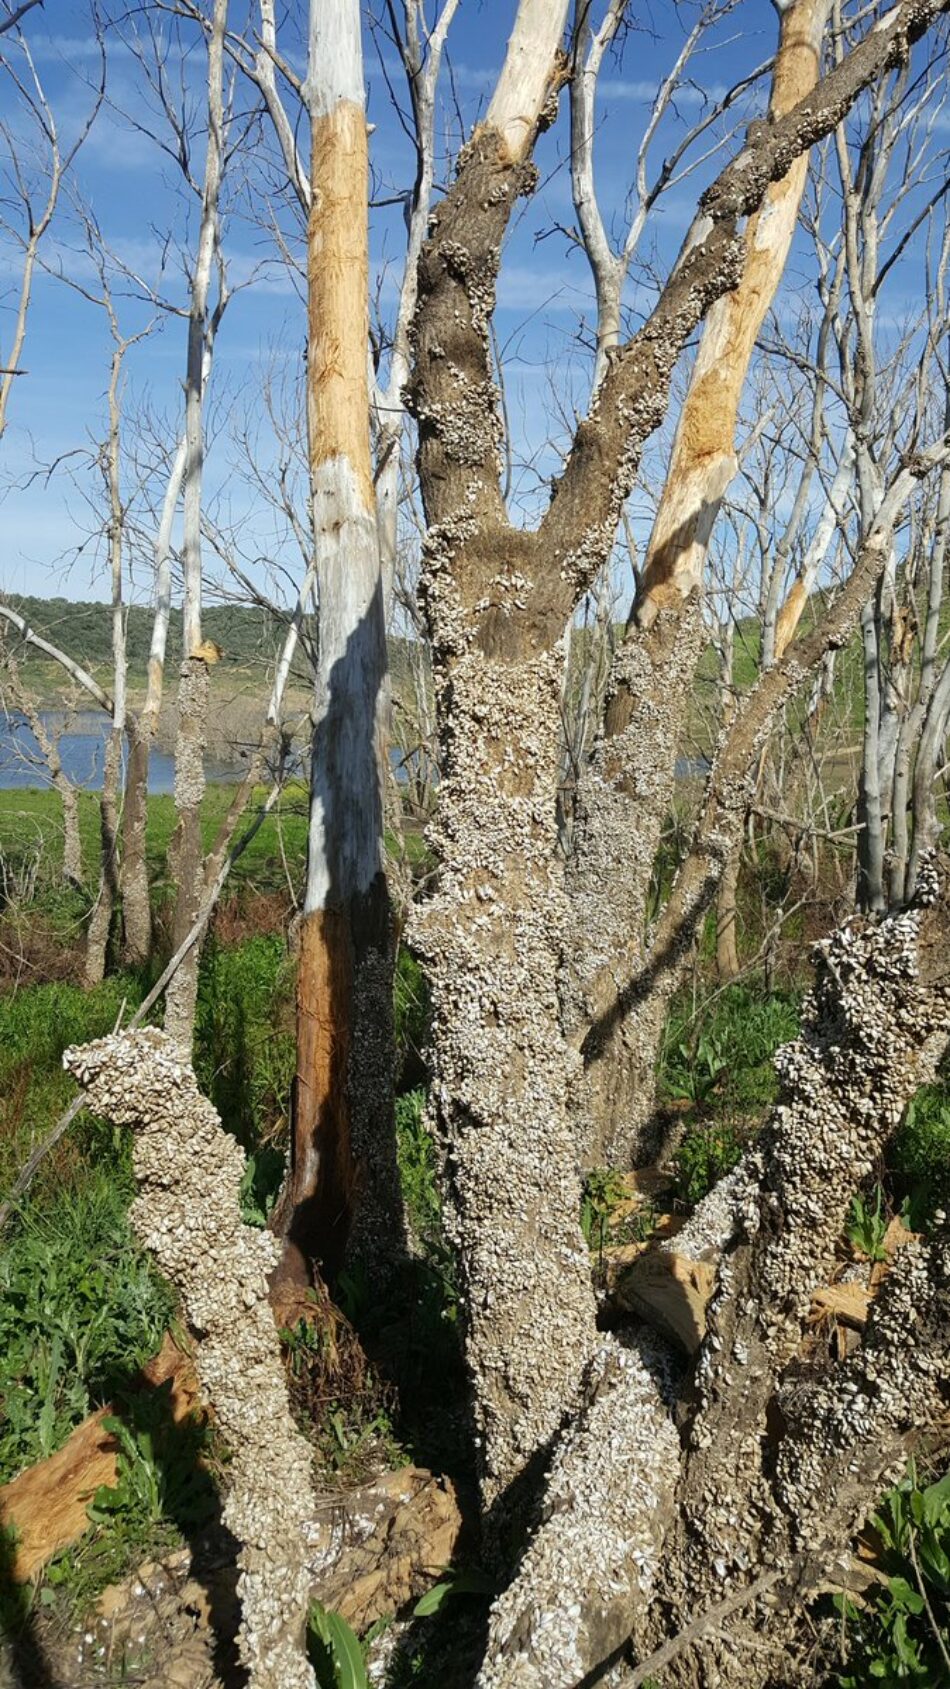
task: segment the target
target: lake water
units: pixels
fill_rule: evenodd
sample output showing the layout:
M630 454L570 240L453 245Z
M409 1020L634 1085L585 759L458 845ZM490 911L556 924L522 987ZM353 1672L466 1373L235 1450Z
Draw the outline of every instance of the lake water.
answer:
M105 747L109 729L107 718L98 712L79 712L70 719L69 732L61 732L59 750L64 772L73 783L87 790L98 791L102 786ZM51 784L45 761L33 734L25 720L12 714L6 717L0 716L0 790L45 788ZM149 791L154 794L172 794L174 784L174 758L166 752L153 748L150 753L149 772ZM242 770L232 765L206 760L205 775L210 781L231 783L240 777ZM40 715L44 725L51 733L62 729L65 719L62 713L44 710Z
M105 746L108 733L108 719L98 712L77 712L71 719L69 732L62 732L65 717L61 712L43 711L40 717L49 732L60 731L59 750L64 772L73 783L86 790L99 791L102 785ZM24 720L11 714L5 717L0 713L0 790L45 788L51 784L45 761L33 734ZM174 760L172 754L153 748L150 753L149 790L152 794L172 794L174 787ZM206 779L216 783L233 783L243 775L242 766L205 759ZM710 767L704 759L678 759L675 772L678 779L705 777ZM408 780L402 754L393 747L389 755L399 784Z

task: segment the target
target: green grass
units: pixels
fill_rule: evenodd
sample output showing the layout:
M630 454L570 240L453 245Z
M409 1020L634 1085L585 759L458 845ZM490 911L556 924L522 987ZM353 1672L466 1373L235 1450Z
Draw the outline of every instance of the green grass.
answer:
M90 1165L81 1188L68 1190L44 1204L29 1205L0 1261L0 1393L4 1412L0 1424L0 1483L56 1450L87 1414L113 1397L156 1352L175 1308L172 1294L131 1236L126 1210L134 1190L126 1146L118 1138L110 1145L103 1144L103 1166Z
M891 1146L888 1157L893 1175L901 1192L909 1198L914 1224L925 1224L937 1209L950 1210L950 1075L945 1071L942 1082L922 1088L912 1102Z
M686 1099L698 1104L715 1096L718 1110L728 1109L738 1114L761 1112L778 1094L772 1059L779 1046L798 1036L801 997L795 992L766 994L752 985L742 984L714 993L697 1007L687 996L673 1004L665 1035L660 1068L660 1096L667 1100Z
M291 1089L295 1066L293 973L282 934L261 934L227 950L211 939L202 960L196 1017L194 1063L200 1086L243 1145L251 1151L287 1132Z

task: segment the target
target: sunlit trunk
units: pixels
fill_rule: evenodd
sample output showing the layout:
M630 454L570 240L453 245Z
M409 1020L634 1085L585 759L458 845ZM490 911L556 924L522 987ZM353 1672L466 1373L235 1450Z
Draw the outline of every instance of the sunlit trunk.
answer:
M300 936L297 995L297 1069L294 1087L291 1166L278 1220L286 1243L279 1281L289 1289L307 1284L316 1261L330 1274L341 1264L356 1210L361 1252L391 1252L397 1182L392 1135L391 929L383 856L380 757L387 669L383 586L371 460L368 373L368 158L359 4L348 0L331 9L312 0L307 97L311 120L312 154L309 277L308 417L319 634L313 697L307 879Z

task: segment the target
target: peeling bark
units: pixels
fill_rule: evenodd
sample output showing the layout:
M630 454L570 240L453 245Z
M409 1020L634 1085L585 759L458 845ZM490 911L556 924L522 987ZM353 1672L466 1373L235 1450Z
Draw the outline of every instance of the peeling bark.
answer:
M359 7L353 0L329 11L315 0L311 7L308 97L312 144L308 279L309 316L308 415L319 634L314 682L307 876L297 986L297 1070L294 1089L291 1166L276 1223L286 1241L276 1296L308 1284L316 1260L331 1275L340 1267L348 1244L368 1260L391 1257L400 1237L392 1101L392 932L383 860L381 762L387 707L384 603L370 448L368 376L368 162Z
M239 1541L241 1621L237 1643L252 1689L313 1689L315 1680L304 1647L311 1585L308 1558L318 1539L309 1447L292 1422L276 1329L268 1299L268 1276L276 1264L280 1247L269 1233L247 1227L240 1221L239 1192L246 1156L223 1127L212 1105L200 1095L193 1073L165 1033L148 1029L114 1036L65 1052L64 1064L86 1091L91 1107L103 1117L131 1129L138 1194L130 1212L134 1229L179 1292L186 1317L198 1340L195 1368L231 1455L222 1519Z

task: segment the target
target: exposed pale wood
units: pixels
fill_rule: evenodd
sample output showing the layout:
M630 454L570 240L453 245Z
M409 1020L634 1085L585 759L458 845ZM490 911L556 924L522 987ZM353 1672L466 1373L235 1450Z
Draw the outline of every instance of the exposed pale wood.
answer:
M781 278L795 226L807 171L807 155L797 158L786 175L767 189L761 208L749 220L740 285L719 299L708 313L689 389L679 420L670 467L648 547L637 612L640 627L650 627L663 605L678 606L700 586L709 538L723 493L736 472L735 432L739 403L755 341ZM781 13L781 36L774 69L770 110L773 117L784 117L817 82L821 40L831 0L797 0Z
M486 127L495 130L503 140L510 162L519 162L529 153L535 138L539 116L551 91L555 61L563 37L568 11L568 0L520 0L504 63L494 90L485 119Z
M618 1278L614 1291L614 1300L656 1328L664 1336L672 1338L690 1355L697 1353L706 1331L706 1310L715 1285L716 1270L712 1264L692 1260L667 1250L651 1249L640 1255Z

